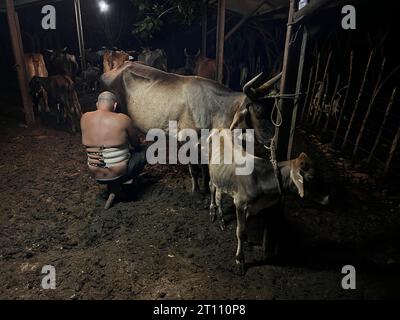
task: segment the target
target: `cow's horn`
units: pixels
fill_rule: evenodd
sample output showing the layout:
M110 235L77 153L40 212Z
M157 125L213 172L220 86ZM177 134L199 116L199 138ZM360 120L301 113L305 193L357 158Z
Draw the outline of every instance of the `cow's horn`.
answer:
M262 72L259 74L251 80L244 85L243 90L244 93L249 96L249 95L252 96L254 95L254 89L253 87L255 83L263 74L263 72Z
M266 94L271 87L280 80L282 76L282 72L280 72L280 73L271 79L266 82L256 89L254 90L256 94L262 95Z

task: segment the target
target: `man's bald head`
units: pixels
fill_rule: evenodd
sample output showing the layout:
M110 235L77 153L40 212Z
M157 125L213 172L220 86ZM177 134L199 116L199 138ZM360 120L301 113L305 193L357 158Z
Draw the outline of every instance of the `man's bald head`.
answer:
M98 109L101 109L111 111L115 111L117 104L117 99L115 95L111 92L107 91L103 91L98 97L97 103L96 105Z

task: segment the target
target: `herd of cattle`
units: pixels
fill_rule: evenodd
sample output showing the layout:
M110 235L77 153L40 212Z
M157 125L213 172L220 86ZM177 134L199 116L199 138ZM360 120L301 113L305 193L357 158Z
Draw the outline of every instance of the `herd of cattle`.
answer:
M85 55L87 66L84 70L80 70L76 57L72 54L67 53L67 48L60 50L46 50L43 54L37 53L25 54L25 61L30 90L35 108L38 114L47 113L55 117L58 123L65 122L70 126L73 132L78 131L81 109L77 94L78 89L84 92L93 92L99 89L99 80L101 75L117 68L127 61L135 61L164 71L168 71L167 57L164 50L160 49L152 50L145 48L141 52L131 51L123 51L116 48L111 49L103 48L97 51L86 50ZM184 67L169 71L183 75L197 75L207 78L214 79L216 71L216 64L215 60L203 57L199 53L195 55L189 55L185 48L186 62Z
M81 111L75 87L82 84L82 90L91 91L97 89L100 84L103 88L116 94L123 112L130 116L136 128L145 134L154 127L168 132L170 120L178 124L178 132L184 129L254 129L255 148L251 155L245 149L235 150L239 147L231 143L230 152L238 152L254 160L254 171L248 176L239 176L235 174L238 163L229 164L189 165L192 181L193 192L199 191L199 178L202 171L204 187L211 190L210 218L213 222L218 215L221 228L224 228L221 201L222 194L228 194L234 199L237 219L237 244L236 261L244 272L243 242L246 230L246 218L265 209L270 208L280 201L282 194L293 192L303 197L309 197L322 204L327 204L328 198L313 163L304 152L298 158L275 164L267 159L271 156L266 150L274 136L275 128L271 121L271 113L275 102L267 97L274 90L281 77L281 73L268 80L262 73L245 84L242 92L236 92L213 80L216 72L216 64L214 60L203 57L199 54L189 55L185 49L186 65L178 70L168 70L167 60L164 50L158 49L153 51L146 49L139 53L116 50L103 49L95 52L87 51L87 69L78 74L78 65L75 57L64 50L48 52L49 58L47 65L42 54L26 54L27 69L29 74L31 92L38 112L50 112L56 115L59 121L68 121L73 130L77 130ZM264 230L263 247L267 256L274 256L276 252L276 239L271 239L271 234L276 234L277 224L267 224ZM210 152L222 152L219 148ZM230 136L223 139L231 141Z

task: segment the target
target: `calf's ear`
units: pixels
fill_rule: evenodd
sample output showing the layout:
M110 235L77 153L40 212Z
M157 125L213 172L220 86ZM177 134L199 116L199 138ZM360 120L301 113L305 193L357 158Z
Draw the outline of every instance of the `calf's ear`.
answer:
M299 195L303 198L304 196L304 181L303 177L300 172L301 168L301 161L300 157L291 162L290 177L298 190Z
M303 151L296 160L295 158L296 167L297 165L298 167L298 168L302 170L306 168L307 167L307 163L311 162L310 161L309 157Z

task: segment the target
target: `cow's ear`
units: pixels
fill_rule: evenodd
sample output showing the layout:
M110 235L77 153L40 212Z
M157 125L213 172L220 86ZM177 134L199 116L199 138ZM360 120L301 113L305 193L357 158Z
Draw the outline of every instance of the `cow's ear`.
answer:
M62 53L65 53L67 51L67 47L65 47L62 49Z
M238 127L239 124L245 120L249 112L248 108L244 108L243 110L239 111L237 111L232 122L231 127L230 125L230 130L232 130Z
M188 55L187 48L184 48L184 53L186 57L190 56Z
M201 53L201 51L199 48L197 54L196 52L196 57L199 57Z
M297 189L300 196L300 197L304 197L304 181L303 177L300 172L300 169L298 161L300 159L298 159L291 161L290 177L292 180Z
M55 51L50 49L45 49L45 51L49 53L53 53Z

